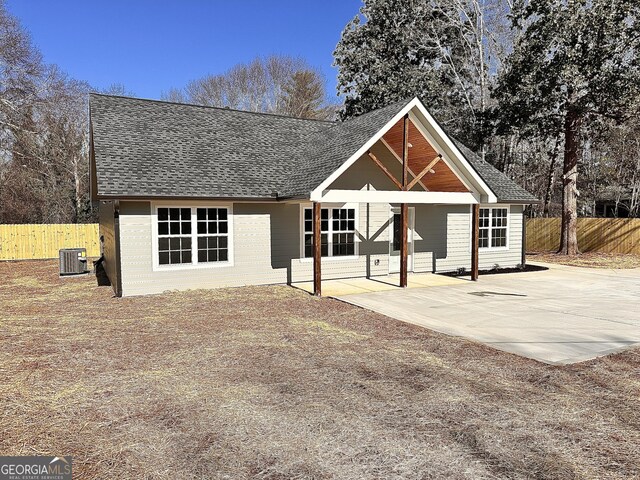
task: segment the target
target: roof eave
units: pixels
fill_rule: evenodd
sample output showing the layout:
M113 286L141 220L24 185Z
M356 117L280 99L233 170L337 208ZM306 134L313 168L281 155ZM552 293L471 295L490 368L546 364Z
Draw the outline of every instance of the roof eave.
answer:
M531 200L525 200L521 199L513 200L503 199L499 198L497 202L499 204L525 205L536 204L540 204L544 203L542 201L537 199Z
M95 199L106 201L112 200L129 201L216 201L236 201L259 202L272 202L274 203L285 199L285 197L261 197L239 196L194 196L182 195L178 196L170 195L134 195L114 194L110 195L104 194L98 194Z

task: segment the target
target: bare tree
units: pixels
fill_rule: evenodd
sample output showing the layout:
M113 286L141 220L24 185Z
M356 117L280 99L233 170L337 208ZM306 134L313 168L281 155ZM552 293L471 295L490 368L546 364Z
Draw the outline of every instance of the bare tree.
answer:
M255 112L274 113L312 118L325 117L330 114L330 107L326 95L325 82L322 74L301 59L287 56L274 56L264 58L257 58L247 64L238 64L222 74L209 75L189 82L184 89L172 88L161 96L163 100L219 107L226 107ZM306 104L309 108L304 109L300 106ZM325 110L329 107L329 113Z
M438 25L434 22L430 22L427 28L429 39L438 49L438 56L454 81L459 95L463 97L471 128L477 138L471 140L479 147L483 160L486 152L488 129L485 125L490 98L489 92L502 61L510 49L511 41L508 18L511 6L508 0L441 0L433 2L433 8L436 15L441 18L444 25Z
M306 118L327 119L333 116L335 109L325 106L325 87L321 79L314 71L306 70L302 70L294 73L287 83L283 87L281 111L290 116L302 118Z
M90 86L69 78L54 65L46 65L17 20L8 13L0 0L0 221L20 223L57 222L72 222L86 220L90 214L88 194L87 94Z
M170 88L167 92L163 91L160 96L161 100L169 102L180 103L188 103L188 100L183 90L176 88Z

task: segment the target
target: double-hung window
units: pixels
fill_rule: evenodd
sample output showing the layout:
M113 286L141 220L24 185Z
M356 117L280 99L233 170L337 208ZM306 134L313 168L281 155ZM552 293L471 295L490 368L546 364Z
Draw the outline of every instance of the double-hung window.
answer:
M353 256L357 254L356 243L356 212L355 208L322 208L320 225L321 229L321 256L328 257ZM304 257L308 258L313 256L313 210L310 208L304 208Z
M230 246L229 209L225 207L158 207L156 211L157 215L157 266L186 265L214 265L229 262L230 258Z
M496 208L480 208L479 215L479 248L506 248L508 244L507 242L508 236L508 209L505 207L500 207Z
M191 208L159 208L157 213L158 221L158 265L187 264L192 263L192 241Z
M228 213L226 208L197 208L197 235L198 263L213 262L223 262L228 261Z

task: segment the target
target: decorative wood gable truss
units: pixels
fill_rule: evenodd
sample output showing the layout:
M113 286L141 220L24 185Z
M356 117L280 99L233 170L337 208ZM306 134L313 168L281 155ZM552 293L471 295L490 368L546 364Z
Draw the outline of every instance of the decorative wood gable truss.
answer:
M441 153L427 140L407 114L403 119L395 123L383 136L381 140L391 151L394 156L401 162L403 157L403 144L406 124L407 144L408 148L407 155L407 170L409 175L408 184L406 190L411 190L418 182L426 191L443 192L468 192L469 190L445 162Z
M444 132L417 97L410 102L392 118L351 157L310 193L310 200L314 201L338 203L348 202L365 203L457 204L496 203L496 196L449 137ZM394 188L383 190L368 189L342 190L336 181L359 159L364 157L374 163L390 180ZM390 154L387 159L382 159L376 146L386 149ZM396 166L389 164L389 158L395 158L401 166L401 173L397 173Z

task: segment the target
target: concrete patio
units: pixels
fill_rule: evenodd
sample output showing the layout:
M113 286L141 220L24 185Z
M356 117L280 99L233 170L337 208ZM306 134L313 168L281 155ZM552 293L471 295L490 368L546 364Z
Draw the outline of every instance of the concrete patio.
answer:
M640 343L640 269L614 270L546 265L550 270L508 274L484 275L476 282L443 277L443 282L456 281L431 287L402 289L395 287L362 293L345 293L334 295L341 300L394 318L450 335L463 337L489 345L495 348L551 364L569 364L594 358Z
M400 290L399 285L399 274L390 274L392 275L369 277L371 278L353 278L330 280L322 280L322 296L338 297L346 295L387 291L396 290ZM429 273L410 273L408 277L408 289L431 287L461 284L467 283L470 280L459 278L451 277ZM298 282L291 285L309 293L313 293L313 282Z

